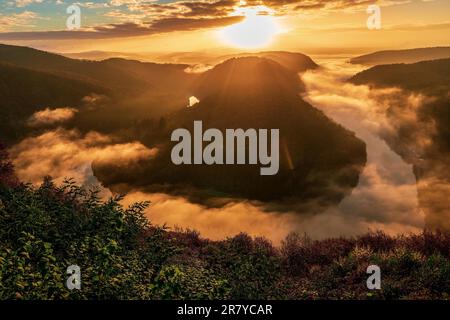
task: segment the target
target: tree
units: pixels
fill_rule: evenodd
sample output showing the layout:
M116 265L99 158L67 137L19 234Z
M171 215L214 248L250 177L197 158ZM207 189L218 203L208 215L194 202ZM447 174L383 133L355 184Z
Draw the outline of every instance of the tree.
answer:
M9 155L4 144L0 143L0 185L4 185L12 187L13 186L18 184L18 181L14 173L14 168L9 158Z

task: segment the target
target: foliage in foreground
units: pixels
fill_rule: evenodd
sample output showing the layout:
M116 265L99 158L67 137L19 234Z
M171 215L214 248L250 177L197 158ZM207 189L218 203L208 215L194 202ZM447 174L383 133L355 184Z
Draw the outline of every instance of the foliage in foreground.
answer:
M61 186L56 186L48 179L38 188L18 183L13 175L11 166L3 160L0 164L0 299L325 299L448 299L450 292L450 237L449 233L425 232L419 235L391 237L381 233L373 233L354 238L344 238L316 241L295 234L289 235L278 249L262 237L253 239L244 233L218 242L201 239L197 233L192 231L173 232L150 224L143 214L149 203L137 203L126 209L119 204L120 197L102 203L96 193L84 190L69 181ZM382 291L369 291L366 287L366 267L371 264L380 265L382 272ZM70 291L65 286L67 267L74 264L81 267L82 289Z

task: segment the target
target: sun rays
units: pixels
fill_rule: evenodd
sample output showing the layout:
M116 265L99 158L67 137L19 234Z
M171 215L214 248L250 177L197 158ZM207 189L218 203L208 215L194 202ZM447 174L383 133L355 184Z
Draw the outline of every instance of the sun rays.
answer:
M276 35L283 31L273 16L273 10L264 6L258 6L249 8L241 7L235 8L235 15L245 16L245 19L241 22L224 28L219 31L219 38L226 44L235 47L245 49L254 49L268 46L274 39Z

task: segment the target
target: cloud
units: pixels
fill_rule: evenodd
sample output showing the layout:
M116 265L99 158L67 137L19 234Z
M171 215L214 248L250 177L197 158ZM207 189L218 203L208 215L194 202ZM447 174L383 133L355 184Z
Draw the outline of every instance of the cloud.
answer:
M72 130L57 129L34 137L27 138L11 148L10 152L18 177L23 180L38 184L42 182L44 176L51 175L58 184L65 178L70 177L87 186L101 187L92 170L92 162L99 162L103 164L121 166L128 169L135 163L151 159L156 153L157 149L149 149L137 142L129 143L114 143L113 138L93 132L84 135ZM297 218L294 213L275 216L250 203L233 203L222 209L209 209L200 205L193 204L181 197L174 197L163 194L152 194L136 191L129 192L124 201L126 205L136 201L145 200L153 201L151 207L147 214L153 223L158 224L169 223L171 227L193 228L201 231L203 236L217 239L245 231L253 235L265 235L277 242L281 241L289 232L297 230L295 222ZM102 196L107 197L111 196L110 192L103 188Z
M402 101L409 104L408 114L413 112L426 98L406 93L397 88L377 89L349 84L344 81L361 68L360 66L335 64L332 69L323 69L307 72L303 77L307 91L305 98L336 121L356 132L357 136L365 141L368 149L368 163L362 174L358 185L353 191L339 206L313 213L298 214L292 206L290 210L279 210L279 206L272 204L267 205L243 200L235 200L220 208L212 208L191 202L184 197L144 191L135 186L124 199L124 204L145 200L153 202L145 213L153 224L166 224L172 228L178 227L196 229L205 237L217 240L243 232L256 236L265 236L278 245L284 237L292 232L306 233L315 239L356 235L372 230L382 230L389 234L420 232L424 224L424 213L419 209L416 180L411 166L389 148L379 135L383 130L391 130L391 125L386 118L385 111L392 102ZM36 183L40 182L44 174L49 174L60 180L64 177L74 177L79 181L90 183L96 180L92 171L92 162L109 165L120 165L128 169L140 161L149 161L156 153L157 149L149 149L138 142L119 143L111 137L95 133L81 134L75 131L59 129L34 137L27 138L11 149L19 178ZM448 184L429 179L428 183L447 191ZM415 121L410 114L400 121Z
M77 109L67 107L54 109L47 108L41 111L36 112L27 120L27 124L32 127L36 127L61 123L69 120L73 118L78 111Z
M155 15L161 15L164 17L170 17L172 18L179 17L214 18L221 17L226 17L230 16L235 12L235 8L239 5L240 1L238 0L217 0L215 1L180 1L169 3L152 3L140 2L129 4L128 9L134 12L143 12L150 16Z
M232 236L244 231L254 236L266 236L276 243L279 243L289 232L298 231L297 225L298 217L292 213L278 214L267 212L249 203L239 202L230 204L223 208L209 208L196 204L191 203L183 197L175 197L164 194L150 194L143 192L136 191L128 194L125 198L123 204L129 204L133 202L147 200L151 201L151 205L146 212L146 215L152 223L159 225L167 224L170 228L186 228L198 230L202 236L212 239L222 239L228 236Z
M39 17L40 16L36 13L31 11L24 11L24 12L5 15L0 13L0 32L13 29L13 28L24 27L28 27L32 26L31 21ZM0 38L2 34L3 33L0 33Z
M137 191L129 193L122 202L125 206L137 201L151 201L151 205L146 211L146 215L151 222L156 225L165 225L173 229L177 228L192 229L199 231L202 237L217 240L233 236L242 232L246 232L252 236L262 236L267 238L277 245L290 233L294 232L307 234L314 239L324 239L332 237L352 236L364 233L370 230L382 230L389 234L395 234L420 232L421 228L420 224L407 223L394 219L383 221L378 219L366 218L362 216L349 216L338 210L331 210L317 214L299 216L296 212L285 212L269 211L264 207L248 202L237 202L229 204L222 208L209 208L196 204L191 203L184 198L171 196L164 194L153 194Z
M24 7L34 3L41 3L44 1L42 0L15 0L15 5L18 7Z
M338 210L360 218L382 222L393 222L406 226L418 228L425 226L425 222L436 215L430 209L430 203L448 203L444 192L440 192L441 201L436 201L436 192L433 200L423 193L424 185L433 184L435 191L446 190L444 180L439 178L439 172L430 173L427 177L417 173L417 168L423 167L421 158L435 147L434 139L437 130L435 122L431 119L420 116L420 109L434 102L435 98L416 92L406 91L399 88L371 88L365 85L354 85L345 81L347 77L364 67L355 65L345 64L339 65L333 64L327 68L306 73L302 78L307 88L305 98L332 118L355 132L357 136L366 142L368 155L368 163L360 178L359 186L353 190L352 195L344 200L339 206ZM441 159L444 155L440 154L434 158ZM398 136L403 131L402 137Z
M168 3L160 3L155 1L133 0L113 0L108 3L83 2L79 4L85 7L97 9L102 8L110 8L110 11L101 14L106 17L114 19L114 23L97 26L89 26L79 30L71 30L6 32L9 28L1 28L4 32L0 34L0 40L47 40L78 39L102 39L140 36L179 31L188 31L227 26L238 22L245 18L244 12L237 8L256 8L261 14L265 14L269 11L276 15L294 15L313 10L322 12L353 10L360 11L365 9L374 1L368 0L250 0L245 1L235 0L195 1L180 1ZM386 6L408 3L408 0L385 0L379 1L379 5ZM34 0L16 0L25 3L29 2Z
M174 15L179 15L201 17L208 17L229 16L237 13L236 8L259 8L262 13L268 10L273 11L278 15L293 14L305 11L317 10L336 11L341 11L350 10L365 11L369 5L373 4L373 0L248 0L244 1L238 0L217 0L215 1L180 1L169 3L147 3L138 1L135 3L130 3L128 9L135 11L141 11ZM381 6L389 6L410 3L410 0L380 0L376 3Z
M151 23L139 23L131 22L112 24L94 27L88 30L80 30L68 31L64 30L58 31L41 31L19 32L6 32L0 33L0 40L58 40L81 39L102 39L126 37L131 37L149 35L178 31L192 31L201 29L221 27L236 23L242 20L242 17L232 16L234 17L212 18L166 18L155 21Z
M84 8L93 9L108 8L109 6L109 4L105 2L93 2L87 1L89 2L75 2L74 4Z
M157 150L148 148L138 142L118 143L113 138L94 132L83 135L74 130L55 129L57 130L47 132L35 137L30 137L25 139L11 148L10 152L17 175L21 180L37 184L41 182L44 176L49 175L59 183L66 178L74 178L78 183L85 184L93 179L92 163L97 162L104 165L113 165L117 167L131 167L139 161L147 161L156 155Z
M193 64L195 65L191 65L183 71L189 74L196 74L203 73L207 71L212 69L214 67L213 65L205 64Z
M374 4L374 0L246 0L246 6L249 7L260 5L261 6L265 6L274 10L275 10L277 15L292 15L306 13L310 14L313 12L320 12L320 14L332 12L355 12L366 11L368 6ZM377 0L376 4L383 7L410 3L412 0Z
M291 232L306 233L315 239L358 235L368 231L382 230L389 234L419 233L423 229L426 216L419 205L418 188L412 166L395 153L380 136L381 132L393 129L385 114L391 103L407 103L409 108L401 121L416 121L411 117L419 105L427 99L423 96L407 93L397 88L372 89L367 86L357 86L346 82L347 78L361 70L361 66L339 63L329 67L307 72L302 78L306 85L305 98L315 106L325 112L328 116L352 131L367 144L368 162L360 177L359 185L338 206L324 208L318 203L310 203L310 213L298 214L296 206L292 203L284 205L272 203L266 204L251 201L235 200L223 207L214 208L192 203L186 198L158 193L154 194L136 189L125 198L125 203L129 204L134 201L150 200L152 204L146 214L153 223L198 230L202 236L213 239L221 239L244 231L254 236L265 236L277 244Z
M84 103L84 107L89 110L91 110L104 106L108 101L109 103L110 99L108 96L94 93L91 94L82 98L82 102Z
M131 5L135 5L143 3L155 2L159 0L110 0L109 3L112 6L116 6Z
M416 24L387 25L383 25L383 30L388 31L409 31L407 32L416 31L425 31L434 30L439 31L450 29L450 22L444 22L440 23ZM323 33L338 32L352 32L359 31L364 32L368 30L366 26L356 26L352 27L337 25L332 26L313 28L304 28L306 30Z

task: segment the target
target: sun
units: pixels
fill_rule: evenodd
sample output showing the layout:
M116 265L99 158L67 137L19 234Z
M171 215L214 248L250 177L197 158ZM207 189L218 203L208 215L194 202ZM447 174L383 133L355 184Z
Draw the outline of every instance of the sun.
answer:
M273 40L277 34L281 33L281 29L271 14L271 10L264 6L257 6L259 7L247 8L236 8L236 14L246 16L242 22L224 28L219 31L219 35L222 41L228 45L244 49L254 49L268 46Z

